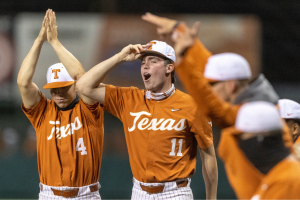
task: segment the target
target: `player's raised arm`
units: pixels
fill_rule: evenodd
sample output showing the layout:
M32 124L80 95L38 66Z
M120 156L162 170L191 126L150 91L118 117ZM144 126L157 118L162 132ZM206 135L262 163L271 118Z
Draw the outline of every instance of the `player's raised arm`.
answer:
M146 13L146 14L142 16L142 19L157 26L157 32L160 37L161 38L165 38L166 36L170 36L173 32L176 27L179 23L179 22L175 20L162 17L157 16L150 13Z
M104 103L105 95L105 85L101 84L107 73L119 64L123 62L132 61L136 60L137 59L141 57L140 51L149 46L151 45L142 45L138 44L136 45L132 45L130 44L122 49L119 53L95 66L85 74L81 77L77 83L77 87L80 93L81 93L88 97L96 100L103 104Z
M212 143L207 149L203 149L199 148L200 150L200 154L202 162L202 172L205 184L206 190L206 199L216 199L217 192L218 178L218 171L216 158L214 146Z
M210 86L207 79L204 78L202 71L205 67L208 58L208 56L201 54L205 52L200 50L202 47L197 44L195 39L199 27L196 22L191 29L182 23L184 31L177 31L177 37L174 38L175 46L175 52L178 57L180 61L176 67L176 71L181 81L189 93L195 100L200 109L199 110L212 119L212 121L220 127L223 128L234 125L237 112L240 106L234 106L229 103L225 102L221 100L215 95ZM199 57L201 57L203 61L199 62Z
M47 39L48 41L52 46L60 60L67 70L70 75L75 81L79 79L85 72L84 68L83 67L79 61L62 45L58 39L58 34L57 30L56 17L55 12L51 10L47 13L47 19L46 23L47 27ZM95 101L81 94L80 95L81 99L86 103L89 104L93 104L96 102Z
M32 47L27 55L23 61L23 62L19 71L17 82L22 97L23 103L26 108L30 108L36 105L40 100L40 94L37 85L32 82L33 75L34 75L37 63L43 43L47 40L46 19L47 13L48 15L49 10L47 10L46 14L43 21L41 30Z

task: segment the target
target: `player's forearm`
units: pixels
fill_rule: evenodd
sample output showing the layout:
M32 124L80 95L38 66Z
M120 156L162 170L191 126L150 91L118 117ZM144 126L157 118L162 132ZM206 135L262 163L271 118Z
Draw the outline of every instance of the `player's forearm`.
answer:
M217 191L218 177L218 173L216 159L214 158L209 158L206 163L206 167L204 166L207 174L206 178L204 178L206 189L206 199L216 199Z
M32 47L27 55L23 61L23 62L19 71L17 82L20 88L21 87L26 87L29 85L31 85L33 76L35 71L38 60L43 43L38 37L34 42L33 46Z
M207 95L211 95L212 92L207 84L207 80L203 77L203 70L209 56L206 57L200 56L202 49L196 41L193 46L188 49L184 57L182 58L180 63L177 63L176 72L178 76L190 95L194 98L202 113L206 115L210 112L209 111L210 105L209 104L211 99L206 98ZM198 62L200 57L202 57L202 62Z
M79 79L85 72L84 68L83 67L79 61L60 43L58 39L51 41L50 45L51 44L57 55L62 63L66 68L71 77L75 80L75 79Z
M102 62L95 66L86 73L78 80L77 85L78 90L83 94L87 96L89 96L89 91L98 87L99 85L104 79L107 73L113 69L115 67L122 62L119 58L119 55L117 54L112 57Z
M218 176L218 171L217 164L214 147L213 144L209 147L210 148L203 150L204 149L200 149L200 154L202 161L202 172L205 183L206 189L206 199L216 199L217 192Z

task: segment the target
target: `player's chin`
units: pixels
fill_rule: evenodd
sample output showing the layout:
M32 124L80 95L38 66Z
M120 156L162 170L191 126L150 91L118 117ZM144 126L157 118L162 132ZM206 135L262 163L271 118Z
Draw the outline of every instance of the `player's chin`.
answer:
M145 85L145 90L151 90L153 88L149 85L147 84L143 84Z
M68 106L66 102L55 102L58 107L61 108L66 108Z

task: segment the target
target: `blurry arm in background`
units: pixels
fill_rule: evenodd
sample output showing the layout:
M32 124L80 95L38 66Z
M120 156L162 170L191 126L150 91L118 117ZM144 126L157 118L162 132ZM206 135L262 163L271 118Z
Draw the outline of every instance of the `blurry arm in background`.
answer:
M56 17L55 13L51 9L47 14L47 23L46 21L47 29L47 39L48 41L52 46L60 60L67 70L70 75L75 81L79 79L84 73L85 75L85 71L83 67L79 61L61 44L57 37L58 33L57 32ZM80 93L80 97L84 103L91 105L95 103L95 101L81 94Z
M133 61L137 59L141 56L140 51L141 50L146 47L151 46L149 45L142 45L138 44L136 45L132 45L130 44L122 49L119 53L104 61L95 66L85 74L81 77L77 83L77 87L80 92L85 95L91 98L96 100L102 104L104 103L105 97L105 84L100 83L104 80L104 79L107 73L112 70L112 69L118 65L123 62L129 61Z
M36 67L40 53L43 44L47 39L46 20L47 13L50 11L48 10L44 18L40 32L33 45L29 52L23 61L23 62L19 71L17 79L17 83L21 94L23 103L26 108L31 108L35 106L40 100L41 96L40 95L39 89L36 84L33 83L32 80Z
M213 92L208 82L204 77L203 74L207 61L211 54L197 38L197 33L200 25L197 21L192 28L187 27L185 23L181 22L177 27L173 26L177 24L175 20L159 17L148 13L141 17L142 19L151 23L157 26L158 34L162 37L168 35L172 35L172 39L175 43L174 48L176 55L176 72L187 91L195 100L201 112L212 119L212 121L222 128L234 125L237 112L239 106L232 106L231 104L221 101Z
M205 183L206 193L206 199L216 199L217 197L218 174L218 171L216 158L214 146L212 143L209 148L205 149L203 149L199 148L201 160L202 160L202 172Z

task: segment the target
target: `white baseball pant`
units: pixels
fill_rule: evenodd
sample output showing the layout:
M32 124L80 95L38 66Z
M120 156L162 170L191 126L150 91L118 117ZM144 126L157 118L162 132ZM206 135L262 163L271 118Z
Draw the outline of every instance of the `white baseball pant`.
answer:
M146 183L140 182L134 178L133 179L133 186L131 200L191 200L193 199L193 195L192 191L190 187L191 179L187 178L188 182L187 186L178 188L177 185L176 181L171 182L159 183ZM151 186L164 185L164 189L163 192L159 193L152 194L148 193L147 192L142 190L142 189L140 185L141 184L145 186Z
M95 183L87 186L79 187L69 187L65 186L59 187L54 187L42 184L43 183L40 183L40 187L39 200L71 200L69 199L76 200L101 200L101 198L98 190L101 188L101 187L100 183ZM74 189L77 188L79 189L77 197L67 198L60 196L54 195L52 189L63 191L70 190L70 189ZM90 191L90 187L88 186L92 186L94 185L98 185L98 189L97 191L93 192Z

